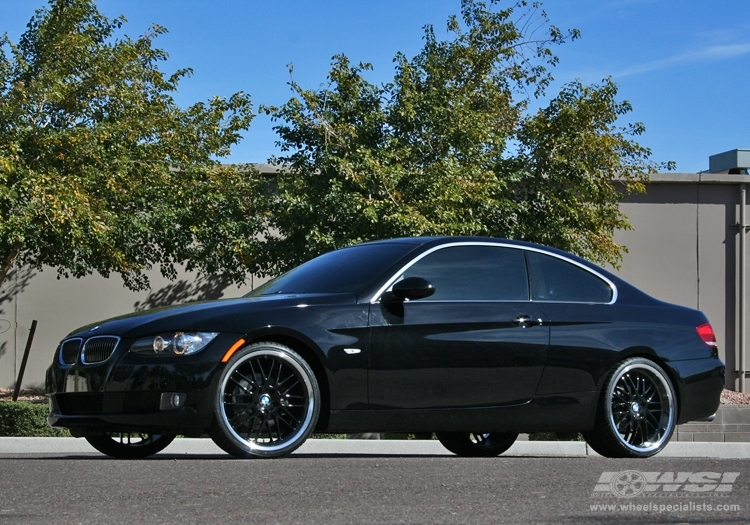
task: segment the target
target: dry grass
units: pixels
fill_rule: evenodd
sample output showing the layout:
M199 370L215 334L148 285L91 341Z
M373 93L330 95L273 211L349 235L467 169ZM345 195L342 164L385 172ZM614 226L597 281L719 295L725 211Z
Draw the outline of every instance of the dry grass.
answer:
M20 389L18 400L23 401L28 401L38 403L46 402L46 397L43 389ZM14 389L8 388L0 388L0 401L8 401L12 400Z

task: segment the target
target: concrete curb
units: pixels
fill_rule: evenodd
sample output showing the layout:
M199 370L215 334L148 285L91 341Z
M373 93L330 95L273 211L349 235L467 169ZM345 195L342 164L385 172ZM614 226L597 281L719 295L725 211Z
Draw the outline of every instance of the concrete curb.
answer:
M451 455L437 440L323 440L311 439L293 454L306 455L392 455L396 456L429 455L447 456ZM10 455L37 454L73 455L88 454L100 455L84 439L68 438L28 438L0 437L0 454ZM750 443L671 442L657 457L693 458L746 459L750 458ZM597 456L584 442L546 441L518 441L502 456L507 457L519 456L554 457L567 456L574 457ZM159 455L216 455L229 457L209 439L197 439L185 438L176 440Z

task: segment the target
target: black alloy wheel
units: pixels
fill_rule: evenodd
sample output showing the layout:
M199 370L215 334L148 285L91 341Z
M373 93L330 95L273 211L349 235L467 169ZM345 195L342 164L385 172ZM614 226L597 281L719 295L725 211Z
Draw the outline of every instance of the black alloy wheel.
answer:
M309 366L301 356L286 346L271 342L263 342L250 345L239 351L229 362L220 379L214 407L214 422L210 434L215 443L228 453L240 458L269 457L280 457L288 454L301 446L314 429L320 409L320 392L316 377Z
M588 444L599 454L609 457L619 457L640 458L653 456L662 450L668 443L674 430L677 418L677 406L675 392L669 377L659 365L646 358L630 358L617 365L609 377L602 392L596 418L594 430L582 433Z
M515 441L518 435L517 433L478 433L456 432L439 432L435 434L444 447L458 456L467 457L494 457L501 454L510 448Z
M85 438L95 449L109 456L120 459L135 459L144 458L156 454L165 448L175 439L175 435L167 435L147 433L130 433L110 432L108 433L86 435Z

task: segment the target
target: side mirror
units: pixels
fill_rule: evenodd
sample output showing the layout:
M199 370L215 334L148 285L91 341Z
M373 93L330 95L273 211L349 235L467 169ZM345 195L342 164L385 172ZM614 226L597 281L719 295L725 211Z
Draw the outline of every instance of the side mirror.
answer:
M410 277L400 281L393 285L391 291L394 296L402 301L426 298L434 294L435 290L433 284L425 279L418 277Z

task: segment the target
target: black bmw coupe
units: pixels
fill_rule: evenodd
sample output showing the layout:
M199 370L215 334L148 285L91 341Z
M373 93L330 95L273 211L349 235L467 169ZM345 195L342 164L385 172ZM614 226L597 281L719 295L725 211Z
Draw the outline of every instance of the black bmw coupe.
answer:
M509 448L521 431L581 432L594 450L608 457L649 457L665 448L677 424L711 417L717 410L725 374L712 328L702 312L656 300L603 269L566 252L529 243L488 238L426 237L387 240L362 244L324 254L264 284L245 297L161 308L111 319L73 331L58 346L46 380L50 406L49 425L66 428L112 457L145 457L159 452L178 435L199 436L207 433L227 453L244 458L285 456L299 447L313 432L434 432L447 449L461 456L496 456Z

